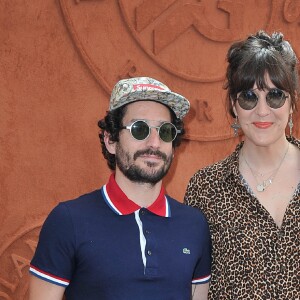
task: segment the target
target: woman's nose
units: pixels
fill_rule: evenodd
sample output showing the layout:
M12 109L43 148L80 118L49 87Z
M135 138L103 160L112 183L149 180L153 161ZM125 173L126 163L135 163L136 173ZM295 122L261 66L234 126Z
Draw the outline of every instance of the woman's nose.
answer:
M266 101L266 94L261 94L263 95L259 95L258 103L257 104L255 108L256 112L259 116L265 116L269 115L271 110L269 106Z

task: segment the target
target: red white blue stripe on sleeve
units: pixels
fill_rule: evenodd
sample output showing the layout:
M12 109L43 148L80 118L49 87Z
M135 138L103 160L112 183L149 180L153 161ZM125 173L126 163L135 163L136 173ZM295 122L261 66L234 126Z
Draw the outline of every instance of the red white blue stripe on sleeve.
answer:
M68 286L70 282L69 280L58 277L51 274L43 271L31 265L29 271L32 274L39 278L54 284L61 286L66 287Z
M209 275L202 277L193 279L192 282L192 284L199 284L208 283L210 281L211 275Z

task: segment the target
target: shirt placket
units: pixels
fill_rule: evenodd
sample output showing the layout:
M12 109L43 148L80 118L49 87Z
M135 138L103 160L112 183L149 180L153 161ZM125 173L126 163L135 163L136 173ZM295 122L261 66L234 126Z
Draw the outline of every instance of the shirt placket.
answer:
M154 232L151 229L151 221L152 213L145 208L141 208L141 209L135 212L135 216L138 227L139 228L140 238L141 253L144 266L144 275L148 277L154 277L158 275L158 259L157 246Z

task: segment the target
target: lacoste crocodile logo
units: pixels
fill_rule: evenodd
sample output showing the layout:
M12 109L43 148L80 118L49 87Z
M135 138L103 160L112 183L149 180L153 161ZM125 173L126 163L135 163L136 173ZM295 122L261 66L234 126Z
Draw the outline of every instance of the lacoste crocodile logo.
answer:
M190 254L190 250L187 248L183 248L183 253L186 254Z

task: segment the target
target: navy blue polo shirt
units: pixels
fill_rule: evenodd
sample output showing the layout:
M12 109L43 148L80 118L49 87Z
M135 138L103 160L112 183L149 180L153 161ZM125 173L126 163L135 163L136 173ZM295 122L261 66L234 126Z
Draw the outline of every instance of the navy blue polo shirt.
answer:
M100 189L82 196L77 199L60 203L49 215L42 228L37 248L30 267L30 273L42 279L66 288L66 297L73 300L114 299L130 300L139 299L147 300L190 299L191 291L191 283L207 283L210 279L211 253L210 236L207 222L202 213L165 195L163 187L155 202L147 208L142 208L129 199L120 189L112 174L108 183Z

